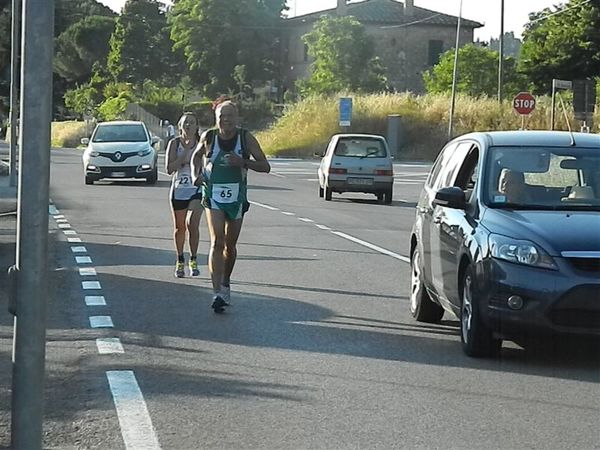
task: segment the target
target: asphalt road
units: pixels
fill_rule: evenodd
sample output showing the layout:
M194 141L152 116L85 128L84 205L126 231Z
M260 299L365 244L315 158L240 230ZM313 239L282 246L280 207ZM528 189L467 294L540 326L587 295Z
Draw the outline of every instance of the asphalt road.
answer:
M161 448L165 449L304 448L346 449L351 448L600 448L600 355L576 348L571 351L527 350L506 342L500 360L470 360L461 351L456 318L446 317L439 326L414 323L408 308L409 281L408 240L418 194L429 168L422 164L395 164L396 182L392 206L377 204L373 195L335 195L330 203L318 198L315 161L274 160L272 175L250 173L250 199L253 203L245 221L238 249L239 255L232 283L232 306L225 315L215 315L210 308L211 293L206 264L208 237L204 217L201 224L200 278L173 278L174 255L167 178L163 173L156 187L139 182L101 182L85 187L78 151L53 151L51 197L56 208L50 218L53 240L51 260L52 280L48 330L46 447L51 448ZM98 339L118 338L123 351L110 340L108 349L119 353L99 354ZM91 328L90 316L110 316L113 327ZM106 306L86 306L85 296L89 302L102 295ZM83 290L82 281L99 281L97 289ZM90 262L76 261L75 256L89 256Z

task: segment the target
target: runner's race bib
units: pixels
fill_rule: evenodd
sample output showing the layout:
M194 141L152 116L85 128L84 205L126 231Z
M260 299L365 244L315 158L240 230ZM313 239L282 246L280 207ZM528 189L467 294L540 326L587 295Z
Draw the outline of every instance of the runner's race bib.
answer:
M193 187L192 182L191 171L189 168L185 168L188 170L183 169L183 170L179 169L178 176L175 182L175 188L182 188Z
M237 202L239 195L239 183L229 183L225 184L214 184L212 187L212 200L213 200L219 203L233 203Z

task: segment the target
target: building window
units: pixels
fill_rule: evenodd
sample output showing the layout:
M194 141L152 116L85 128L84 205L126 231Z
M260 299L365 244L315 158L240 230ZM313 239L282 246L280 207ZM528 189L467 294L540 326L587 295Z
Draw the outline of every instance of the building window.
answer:
M434 66L439 62L440 56L443 52L443 41L439 40L430 40L428 47L428 66Z
M308 60L308 45L306 44L304 44L304 54L303 58L304 62L307 62Z

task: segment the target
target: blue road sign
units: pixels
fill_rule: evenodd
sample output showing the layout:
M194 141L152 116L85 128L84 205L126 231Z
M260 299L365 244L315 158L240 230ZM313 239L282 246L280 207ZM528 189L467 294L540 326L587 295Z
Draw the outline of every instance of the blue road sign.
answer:
M340 116L339 121L339 125L343 127L348 127L351 125L352 113L352 98L340 98L339 109Z

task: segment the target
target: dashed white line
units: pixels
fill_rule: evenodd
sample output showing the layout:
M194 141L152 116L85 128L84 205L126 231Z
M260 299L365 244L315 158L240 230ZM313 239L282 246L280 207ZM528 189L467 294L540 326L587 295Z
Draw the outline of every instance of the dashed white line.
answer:
M315 224L315 226L322 230L331 231L331 228L323 225L317 224Z
M84 268L79 268L79 272L80 276L95 276L97 275L96 268L86 267Z
M107 371L106 373L113 399L117 412L125 447L129 449L159 450L160 447L147 407L133 371Z
M297 214L290 212L283 212L281 213L287 216L294 216Z
M123 346L118 338L99 338L95 340L99 354L120 354L124 353Z
M71 225L67 223L58 223L58 227L61 229L70 229L71 227Z
M68 220L64 218L60 218L55 220L58 224L68 223Z
M63 230L63 232L65 235L75 235L77 234L76 231L75 231L71 229L67 229Z
M82 242L81 238L67 238L67 241L70 243L80 243Z
M298 220L306 223L313 223L315 222L311 219L307 218L298 218Z
M74 246L70 248L73 253L87 253L87 251L86 247L82 246Z
M85 300L86 306L106 306L105 296L85 296Z
M274 207L256 202L252 201L248 202L250 203L263 208L274 211L279 211L279 208Z
M410 263L410 258L398 254L383 248L362 240L342 232L336 231L332 231L332 233L338 236L351 241L376 251L407 263Z
M54 215L53 218L56 219L65 219L65 216L63 215Z
M85 290L99 290L101 289L101 285L100 282L96 281L83 281L82 284L82 288Z
M88 264L92 263L92 261L91 257L87 256L76 256L75 259L77 264Z
M91 316L89 317L90 327L93 328L113 328L114 326L112 319L110 316Z

